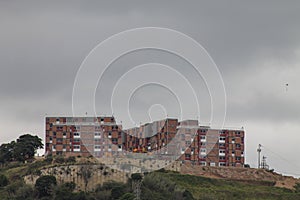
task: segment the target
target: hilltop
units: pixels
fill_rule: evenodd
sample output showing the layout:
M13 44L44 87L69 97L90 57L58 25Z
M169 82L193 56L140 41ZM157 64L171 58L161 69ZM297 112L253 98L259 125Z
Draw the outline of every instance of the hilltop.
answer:
M300 180L292 177L283 176L279 174L259 169L216 167L206 167L183 165L177 162L164 169L149 173L145 173L141 188L141 199L300 199ZM0 169L0 174L8 179L7 184L2 184L0 179L0 195L1 199L38 199L39 192L35 186L35 183L38 178L46 175L55 176L58 186L51 189L51 194L46 199L133 199L132 180L130 174L111 169L101 164L95 162L93 158L86 159L78 158L69 158L58 157L36 160L31 163L12 162ZM72 190L66 189L70 184L66 183L74 183ZM64 193L63 197L58 197Z

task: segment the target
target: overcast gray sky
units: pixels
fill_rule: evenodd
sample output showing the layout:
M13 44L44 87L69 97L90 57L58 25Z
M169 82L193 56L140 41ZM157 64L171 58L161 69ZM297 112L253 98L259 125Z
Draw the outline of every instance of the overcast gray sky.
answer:
M124 2L118 1L50 1L46 2L36 1L2 1L0 4L0 142L9 142L25 132L34 132L44 139L44 119L45 113L53 115L72 115L72 90L76 74L83 60L95 46L113 34L129 29L149 26L170 28L186 34L193 38L206 49L217 65L223 78L227 96L227 115L225 125L229 127L246 127L246 162L255 167L257 162L256 148L260 142L264 147L263 154L267 156L270 167L282 173L300 176L299 137L300 122L300 81L298 77L300 73L300 1L211 1L207 2L197 1L128 1ZM144 51L133 54L113 64L116 69L122 65L134 65L153 60L175 65L179 63L178 58L172 58L159 52ZM136 109L153 102L147 102L136 93ZM155 93L155 87L143 88L157 98L161 95L158 88ZM102 95L99 91L95 97L101 102ZM199 85L199 90L206 94L205 88ZM189 72L183 63L182 70ZM114 77L115 71L111 71L109 76ZM177 109L174 103L175 112L171 115L176 115ZM203 121L208 122L204 115ZM289 84L287 91L285 83ZM168 99L162 97L166 103ZM207 100L203 100L204 106Z

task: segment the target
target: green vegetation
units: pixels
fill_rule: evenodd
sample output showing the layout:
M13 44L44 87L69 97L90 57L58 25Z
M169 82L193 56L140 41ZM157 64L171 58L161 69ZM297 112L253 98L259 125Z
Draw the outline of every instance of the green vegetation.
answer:
M37 149L42 148L43 148L42 140L39 137L30 135L31 134L24 134L26 135L22 135L16 140L18 141L13 141L9 143L3 144L0 147L0 165L4 165L12 161L19 161L23 162L28 160L33 159L34 155L35 154Z
M47 176L42 176L37 179L35 184L35 188L38 193L39 198L47 196L51 196L51 195L53 191L52 191L55 185L57 185L57 182L55 177L50 175L45 175Z
M126 200L133 200L135 196L134 189L134 183L142 181L141 188L141 199L145 200L150 199L156 199L160 200L169 199L187 200L198 199L278 199L300 199L300 184L295 185L295 190L274 187L272 183L258 182L241 183L243 182L207 178L181 174L162 170L155 172L144 174L133 174L127 183L107 182L96 187L95 191L90 192L79 191L75 191L76 185L72 182L61 184L57 184L56 180L54 176L41 176L36 182L34 186L24 184L23 177L31 173L38 173L40 169L49 166L53 166L54 158L52 163L47 159L42 160L31 163L14 162L9 164L4 167L0 168L0 199L14 199L18 200L35 199L58 199L67 200L71 199L94 200L98 199L103 200L117 199Z
M0 187L4 187L4 186L8 185L8 180L6 176L2 174L0 174Z
M276 199L300 199L300 183L296 185L294 190L274 187L274 182L261 181L243 182L234 181L219 179L213 179L188 175L183 175L178 173L161 170L155 172L142 174L136 173L132 175L127 183L107 182L102 185L98 185L94 191L76 191L76 184L73 182L58 184L55 176L48 175L42 176L41 170L49 167L58 166L63 166L71 164L76 164L80 165L80 170L78 175L82 176L86 187L90 178L94 173L88 164L76 163L76 158L72 157L66 158L61 156L53 157L50 156L41 160L33 160L34 151L42 146L40 139L35 136L23 135L16 141L6 144L0 145L0 200L32 200L39 199L50 200L54 199L65 200L112 200L116 199L121 200L135 200L136 186L140 184L140 196L142 200L165 200L170 199L174 200L213 199L220 199L225 200L230 199ZM34 185L26 185L24 181L24 175L35 175L39 177ZM23 152L19 149L25 148Z
M192 193L195 199L250 199L273 199L300 199L300 190L291 190L283 188L274 187L264 181L260 183L261 182L249 183L244 183L236 181L225 180L221 179L213 179L202 177L187 175L183 175L176 173L160 173L160 175L168 178L177 184L186 189Z

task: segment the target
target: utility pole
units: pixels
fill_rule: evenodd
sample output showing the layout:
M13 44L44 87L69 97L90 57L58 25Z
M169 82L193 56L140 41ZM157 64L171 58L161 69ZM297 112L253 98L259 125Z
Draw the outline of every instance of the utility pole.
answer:
M268 165L266 160L267 158L268 157L264 156L262 158L262 164L261 164L263 169L269 169L269 165Z
M260 159L261 149L262 145L260 144L259 143L257 151L258 153L258 168L260 168Z

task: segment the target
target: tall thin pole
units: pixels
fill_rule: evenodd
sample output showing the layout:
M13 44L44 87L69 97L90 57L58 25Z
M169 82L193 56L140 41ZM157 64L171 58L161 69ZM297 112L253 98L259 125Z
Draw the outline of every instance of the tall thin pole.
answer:
M259 144L258 147L257 151L258 153L258 168L260 168L260 161L261 147L263 145Z

